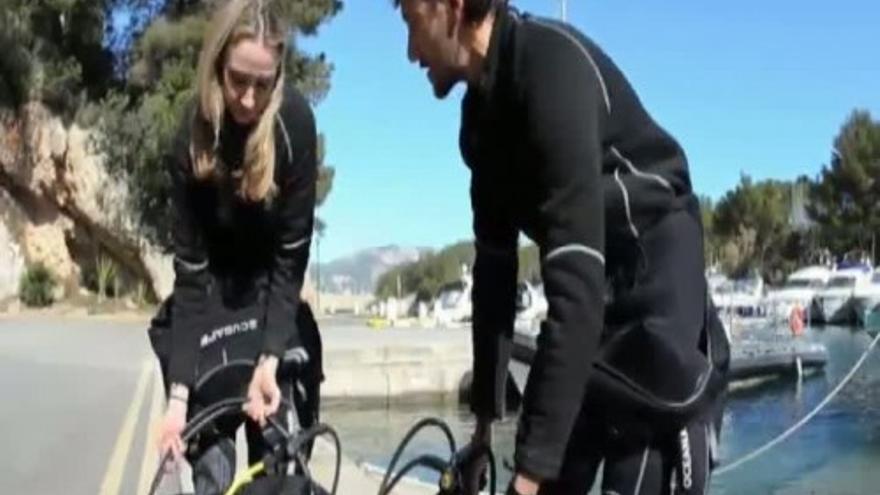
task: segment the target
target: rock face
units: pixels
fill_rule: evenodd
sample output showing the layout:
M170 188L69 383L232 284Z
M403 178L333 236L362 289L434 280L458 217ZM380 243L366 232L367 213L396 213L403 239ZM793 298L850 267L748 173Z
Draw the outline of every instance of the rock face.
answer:
M10 278L19 276L24 264L43 263L57 278L69 295L81 284L85 270L93 270L98 256L111 258L129 283L144 281L155 297L162 299L170 293L173 282L173 273L170 258L137 234L134 215L128 210L128 190L125 183L110 176L103 165L102 158L91 146L91 131L73 125L67 126L39 103L30 103L20 108L17 115L0 115L0 204L0 295L9 290ZM6 270L8 260L19 260L10 270ZM3 243L4 234L11 239Z
M0 189L0 301L15 296L18 291L19 281L24 271L25 266L23 252L19 242L20 234L18 226L23 225L25 220L24 213L12 199L5 190Z

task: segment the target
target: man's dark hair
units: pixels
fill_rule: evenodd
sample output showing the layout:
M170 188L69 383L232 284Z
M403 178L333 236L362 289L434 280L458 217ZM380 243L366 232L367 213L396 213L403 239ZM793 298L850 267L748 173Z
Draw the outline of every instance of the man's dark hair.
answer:
M464 4L465 20L469 22L480 22L494 9L502 5L507 3L507 0L463 0ZM399 7L402 0L391 0L395 8Z

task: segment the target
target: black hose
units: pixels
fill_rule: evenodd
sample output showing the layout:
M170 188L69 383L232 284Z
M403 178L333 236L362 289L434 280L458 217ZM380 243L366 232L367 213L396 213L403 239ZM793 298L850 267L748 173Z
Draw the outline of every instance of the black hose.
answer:
M286 442L294 442L295 448L291 449L295 454L307 477L311 481L311 477L307 465L301 455L300 449L309 441L324 433L332 436L336 447L337 455L336 469L332 493L335 495L339 479L341 463L341 446L338 436L334 430L326 425L316 425L306 430L292 439L290 434L283 425L271 416L268 423L284 437ZM248 398L230 398L216 402L201 410L186 425L181 435L181 440L186 443L205 427L219 417L232 411L239 410L247 402ZM171 458L171 453L169 452L162 457L148 493L152 495L158 488L164 476L164 467ZM289 400L282 398L280 403L289 409L295 407Z
M439 419L428 418L419 422L411 428L396 451L386 471L380 488L379 495L388 495L404 476L417 467L421 466L435 470L441 475L441 493L458 493L465 488L460 485L466 481L463 475L462 468L486 456L489 467L489 485L490 493L495 494L497 487L497 474L494 455L490 446L470 444L460 451L456 450L455 443L448 425ZM414 436L427 426L436 426L444 432L449 442L452 454L447 462L438 456L429 454L420 456L410 461L394 475L393 473L403 451Z
M339 483L341 467L341 443L337 433L331 426L321 423L310 427L292 439L289 445L290 451L295 452L300 455L301 451L304 446L318 437L324 435L330 436L334 442L336 454L336 466L332 486L331 494L335 494ZM307 463L301 462L307 478L313 483L313 479L308 471Z
M448 425L440 419L428 417L421 420L414 425L408 432L396 450L386 471L379 489L379 495L387 495L392 487L388 487L388 482L401 456L411 439L423 429L427 427L432 426L439 428L445 435L449 443L451 455L454 455L456 451L456 444L452 433Z
M491 449L487 447L485 453L488 456L490 473L489 479L490 493L493 495L497 494L497 475L495 462L495 458L494 454Z
M181 439L184 444L193 436L218 417L226 413L234 407L240 407L248 400L244 398L232 398L222 400L212 404L200 411L187 423L181 435ZM170 460L172 455L171 452L167 452L162 457L148 493L151 495L157 490L164 476L165 466Z
M287 446L296 438L291 439L291 436L276 418L269 417L268 422L283 436L285 443L285 455L292 452L296 460L303 471L304 476L314 488L314 483L312 479L311 473L306 462L301 453L298 449L292 449L288 450Z
M409 461L391 480L384 493L388 493L395 488L401 479L413 469L416 467L421 466L433 469L442 475L448 466L448 462L437 456L429 454L426 454Z
M314 441L318 436L326 435L331 437L335 446L336 456L336 463L332 487L331 494L335 494L337 489L340 476L341 466L341 443L338 434L333 428L326 424L322 423L315 424L292 437L283 427L277 419L269 417L269 421L284 437L286 441L288 453L292 453L296 458L303 470L305 476L314 489L314 480L308 467L308 464L302 456L302 450L308 443Z

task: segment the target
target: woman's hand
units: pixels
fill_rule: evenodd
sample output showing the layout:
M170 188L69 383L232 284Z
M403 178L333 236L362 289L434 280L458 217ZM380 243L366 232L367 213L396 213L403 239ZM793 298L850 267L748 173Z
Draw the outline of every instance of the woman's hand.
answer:
M245 413L262 427L266 425L266 418L276 413L280 405L281 393L277 383L276 377L278 358L274 356L263 356L255 369L247 394L248 401L244 406Z
M164 458L166 454L170 452L173 460L164 468L170 470L181 462L185 448L181 436L186 424L188 392L185 386L172 385L172 391L170 395L166 412L159 429L158 440L160 458Z

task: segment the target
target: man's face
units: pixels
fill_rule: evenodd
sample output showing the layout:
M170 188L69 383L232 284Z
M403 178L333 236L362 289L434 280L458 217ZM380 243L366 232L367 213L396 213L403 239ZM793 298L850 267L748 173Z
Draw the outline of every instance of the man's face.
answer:
M418 63L421 68L427 68L427 76L432 85L436 98L445 98L457 82L463 79L463 71L458 63L457 56L459 52L458 41L455 37L457 18L454 8L454 0L401 0L401 12L408 31L408 57L411 62Z

